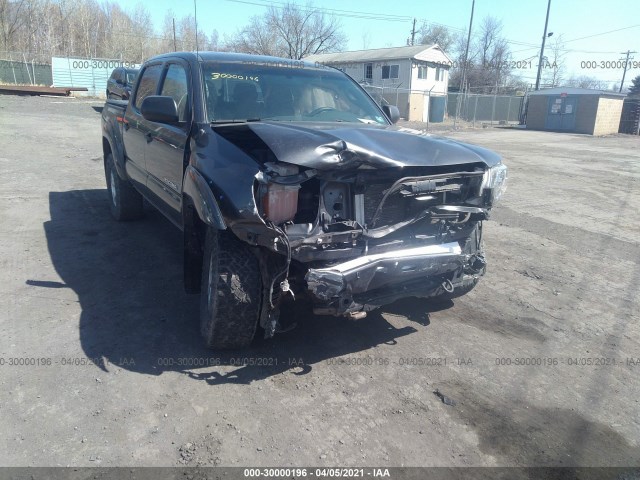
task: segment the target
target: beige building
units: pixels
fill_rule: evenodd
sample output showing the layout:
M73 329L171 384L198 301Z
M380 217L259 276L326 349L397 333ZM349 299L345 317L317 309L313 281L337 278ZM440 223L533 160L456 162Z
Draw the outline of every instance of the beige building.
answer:
M527 128L537 130L558 131L589 134L597 136L618 133L623 103L625 95L609 91L587 89L558 87L556 88L540 90L529 94L526 121Z
M432 117L436 110L444 115L445 98L448 91L449 71L452 61L438 45L419 45L411 46L373 49L313 55L303 60L337 68L346 73L363 86L380 102L382 96L388 104L398 105L401 117L412 120L427 121L432 107Z

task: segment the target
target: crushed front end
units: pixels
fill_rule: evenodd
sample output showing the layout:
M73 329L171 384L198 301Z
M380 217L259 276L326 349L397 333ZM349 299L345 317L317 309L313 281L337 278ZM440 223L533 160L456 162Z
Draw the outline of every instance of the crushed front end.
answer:
M500 163L490 168L482 162L453 165L378 168L346 161L331 169L320 170L276 162L268 163L258 179L255 191L256 203L268 227L278 232L271 248L287 257L286 274L271 286L269 298L282 299L290 294L309 293L313 299L315 313L360 318L368 311L404 297L452 296L470 290L484 273L486 264L482 244L482 222L487 219L493 203L503 192L507 169Z

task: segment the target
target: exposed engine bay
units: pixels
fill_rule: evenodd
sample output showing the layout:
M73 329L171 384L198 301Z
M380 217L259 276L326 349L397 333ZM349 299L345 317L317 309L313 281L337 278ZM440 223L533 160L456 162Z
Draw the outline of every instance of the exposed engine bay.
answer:
M255 177L253 196L257 212L263 222L262 228L240 228L235 233L250 243L278 254L279 261L269 259L264 262L267 308L276 313L280 303L306 293L312 296L315 314L342 315L356 319L365 317L368 311L406 296L433 297L470 290L484 273L486 265L482 243L482 222L489 218L490 209L503 192L506 178L506 167L501 163L489 166L480 155L467 156L463 163L454 163L446 150L460 150L460 144L451 142L437 152L439 161L406 163L396 160L415 146L391 159L363 148L362 137L359 144L339 140L323 131L256 124L244 128L240 147L262 166ZM297 150L286 149L286 137L294 129ZM238 127L231 127L220 133L233 140L237 139ZM360 134L378 135L380 131L349 129ZM278 135L276 140L268 135L277 129ZM305 147L306 139L316 158ZM277 313L261 318L277 319Z

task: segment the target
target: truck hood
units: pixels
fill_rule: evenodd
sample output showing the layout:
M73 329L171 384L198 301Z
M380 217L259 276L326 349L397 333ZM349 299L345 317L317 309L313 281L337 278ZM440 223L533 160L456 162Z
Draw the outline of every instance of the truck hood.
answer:
M257 137L270 149L279 161L320 170L327 170L352 166L355 162L376 168L426 166L440 166L479 163L483 163L490 167L501 162L500 156L490 150L411 129L395 126L361 125L338 123L325 124L266 122L252 122L239 124L214 125L213 130L245 151L253 146ZM239 133L246 128L245 135Z

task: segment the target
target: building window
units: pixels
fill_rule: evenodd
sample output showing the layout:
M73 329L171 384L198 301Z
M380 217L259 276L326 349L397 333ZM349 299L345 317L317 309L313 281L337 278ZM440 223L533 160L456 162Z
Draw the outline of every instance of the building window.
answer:
M444 80L444 69L441 67L437 67L436 70L436 81L440 81Z
M373 65L372 63L368 63L364 65L364 76L365 80L372 80L373 78Z
M427 66L425 65L422 65L418 66L418 79L427 79Z
M399 65L395 64L397 65L388 65L382 66L382 79L398 79L399 77Z

